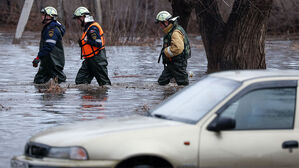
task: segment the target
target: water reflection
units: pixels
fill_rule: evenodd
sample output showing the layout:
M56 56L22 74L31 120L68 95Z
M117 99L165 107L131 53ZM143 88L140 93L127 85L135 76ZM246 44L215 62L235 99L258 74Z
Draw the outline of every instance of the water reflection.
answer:
M82 88L78 89L81 91L80 93L82 101L81 102L81 108L80 112L79 112L81 116L81 120L90 120L95 118L97 119L101 119L106 118L105 109L105 104L107 103L108 97L108 88L106 87L99 87L93 88L87 85L85 88L80 87Z
M42 106L41 107L41 111L54 114L63 114L65 113L58 108L55 107L59 106L60 102L63 102L65 97L63 93L57 92L58 93L52 92L54 93L49 92L53 86L49 84L40 84L38 85L34 85L35 88L37 93L40 93L40 96L39 101ZM52 124L57 122L55 121L48 121L44 122L40 122L43 124Z
M41 95L41 102L51 102L52 104L59 101L63 101L64 97L65 99L64 94L56 94L48 93L44 93L42 94Z

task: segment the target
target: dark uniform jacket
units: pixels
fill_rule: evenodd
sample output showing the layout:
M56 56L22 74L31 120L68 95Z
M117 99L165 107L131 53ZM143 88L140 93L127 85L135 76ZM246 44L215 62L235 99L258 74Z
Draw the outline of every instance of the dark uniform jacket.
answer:
M88 31L87 34L87 43L91 45L92 46L93 46L97 47L102 48L102 44L101 37L99 30L96 26L91 26ZM85 28L84 33L88 28L88 27L94 22L89 22L91 23L87 23L85 26Z
M41 34L40 49L38 55L38 56L41 60L42 58L43 57L47 55L55 55L59 56L64 57L64 53L62 41L62 38L65 32L65 29L63 25L62 25L57 21L51 21L51 22L44 26L44 27Z
M41 37L38 55L38 58L41 60L41 64L38 72L35 77L34 82L37 83L43 83L47 82L50 78L53 78L58 77L58 81L63 83L66 79L65 73L64 75L63 70L65 63L65 59L62 38L65 32L65 30L64 26L59 23L58 21L54 20L49 23L45 25L41 33Z

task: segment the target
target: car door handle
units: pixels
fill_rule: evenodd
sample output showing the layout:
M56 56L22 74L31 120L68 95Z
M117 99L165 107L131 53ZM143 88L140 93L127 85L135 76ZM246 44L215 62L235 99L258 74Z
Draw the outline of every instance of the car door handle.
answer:
M291 141L287 141L283 142L282 147L283 149L290 148L298 148L298 141L294 140L289 140Z

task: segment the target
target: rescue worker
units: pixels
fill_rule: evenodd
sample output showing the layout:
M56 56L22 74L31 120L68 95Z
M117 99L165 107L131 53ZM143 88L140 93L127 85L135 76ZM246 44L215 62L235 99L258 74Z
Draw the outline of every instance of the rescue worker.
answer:
M106 56L105 46L105 42L103 34L104 33L100 25L96 22L95 22L88 9L84 7L78 7L73 14L78 23L83 27L84 27L84 31L82 35L81 39L78 40L79 45L81 48L81 59L84 58L82 65L78 72L75 80L76 84L90 84L93 78L95 77L97 81L100 86L107 85L111 85L110 78L109 80L107 67L108 63Z
M63 71L65 63L64 50L62 40L65 30L64 26L56 20L57 15L57 11L54 7L48 6L49 7L42 8L40 12L41 12L42 16L42 24L44 24L43 31L42 29L40 43L38 55L33 61L33 67L38 67L39 62L41 62L39 69L34 79L34 83L39 84L46 83L52 78L57 79L58 83L65 82L66 80L66 76Z
M163 63L164 65L164 69L158 80L159 85L165 85L169 83L173 77L178 85L189 85L188 75L186 70L187 66L187 59L191 57L191 51L189 42L187 34L183 28L177 23L177 17L173 17L168 11L162 11L157 14L155 23L158 23L165 34L163 41L163 46L161 51L160 58L162 56ZM160 57L158 62L159 64Z

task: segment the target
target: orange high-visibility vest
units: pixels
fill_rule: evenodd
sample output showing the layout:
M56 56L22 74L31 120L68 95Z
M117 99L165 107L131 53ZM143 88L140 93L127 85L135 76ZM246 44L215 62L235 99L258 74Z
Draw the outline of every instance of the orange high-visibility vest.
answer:
M82 35L81 39L82 43L83 47L82 45L81 51L82 49L82 55L84 59L89 58L94 56L98 54L100 51L101 50L105 48L105 42L103 34L104 34L104 33L100 25L96 22L95 22L93 23L92 23ZM85 38L87 33L91 26L95 26L99 29L102 43L102 48L97 47L93 46L92 46L89 44L87 44L87 39L85 42L84 38Z

